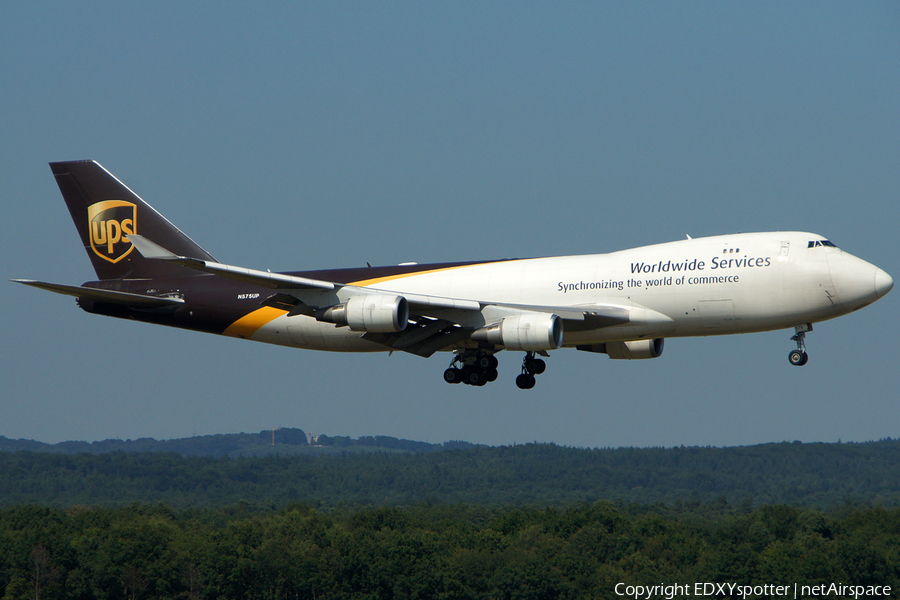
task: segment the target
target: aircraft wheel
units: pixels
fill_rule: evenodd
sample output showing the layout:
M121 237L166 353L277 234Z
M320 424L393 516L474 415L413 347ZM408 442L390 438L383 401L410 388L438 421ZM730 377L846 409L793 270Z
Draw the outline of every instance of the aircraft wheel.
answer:
M535 375L539 375L543 373L546 369L546 364L544 360L540 359L532 359L527 361L526 368L531 374Z
M452 384L459 384L462 380L462 372L458 369L452 367L445 370L443 375L445 382Z
M479 354L476 358L474 365L481 370L485 370L496 367L491 363L497 360L491 355L485 354Z
M491 368L486 370L484 374L484 378L486 382L491 382L495 381L498 377L498 370L495 368Z
M474 368L468 366L462 370L462 378L463 382L470 385L477 386L481 384L484 379L482 372Z
M524 373L517 376L516 381L516 385L521 389L529 389L533 388L536 382L535 377L529 374Z
M807 364L809 358L807 353L800 350L794 350L789 353L789 361L792 365L797 366L802 366Z

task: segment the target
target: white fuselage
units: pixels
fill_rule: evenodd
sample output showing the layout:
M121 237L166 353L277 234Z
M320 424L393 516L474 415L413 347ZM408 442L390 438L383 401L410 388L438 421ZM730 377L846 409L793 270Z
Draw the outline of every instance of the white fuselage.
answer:
M884 271L825 242L822 236L801 231L739 234L684 240L603 254L524 259L445 268L376 280L357 281L354 285L400 294L417 294L503 305L562 307L614 306L630 310L632 323L565 332L564 346L658 337L706 336L773 330L826 320L851 312L877 300L889 290L893 281ZM253 340L323 350L352 351L382 351L386 348L362 339L362 333L300 315L276 317L253 333ZM503 317L503 309L494 306L482 311L453 312L453 321L476 328Z

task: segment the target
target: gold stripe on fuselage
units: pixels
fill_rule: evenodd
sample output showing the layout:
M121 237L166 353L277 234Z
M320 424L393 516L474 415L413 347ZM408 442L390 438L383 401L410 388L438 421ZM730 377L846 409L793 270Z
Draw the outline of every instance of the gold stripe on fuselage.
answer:
M452 270L486 265L501 261L489 261L487 262L473 263L461 265L416 271L391 275L382 277L351 282L346 284L360 287L371 286L390 281L394 281L400 279L428 274Z
M254 334L262 327L277 318L287 313L287 311L271 307L264 307L254 311L235 321L223 332L223 335L247 339L251 339Z

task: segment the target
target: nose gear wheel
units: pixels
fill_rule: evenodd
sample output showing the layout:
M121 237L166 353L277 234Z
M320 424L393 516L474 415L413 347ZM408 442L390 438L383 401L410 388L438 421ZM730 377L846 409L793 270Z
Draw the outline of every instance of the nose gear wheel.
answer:
M805 338L807 332L812 330L812 324L806 324L795 327L795 335L790 339L797 343L797 349L791 351L788 358L790 363L795 366L802 366L807 364L809 357L806 351Z

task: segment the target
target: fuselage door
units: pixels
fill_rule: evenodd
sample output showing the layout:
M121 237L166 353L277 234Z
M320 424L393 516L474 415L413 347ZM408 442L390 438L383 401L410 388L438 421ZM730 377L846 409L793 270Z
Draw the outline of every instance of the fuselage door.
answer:
M698 302L698 310L700 321L700 326L707 329L716 329L733 325L735 321L735 315L732 299L725 299L723 300L704 300Z

